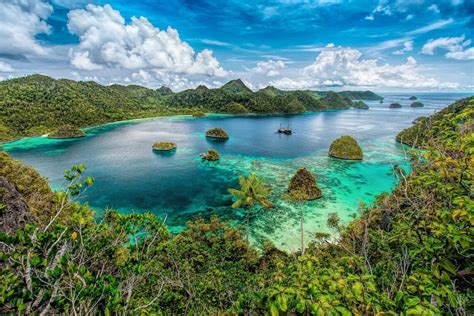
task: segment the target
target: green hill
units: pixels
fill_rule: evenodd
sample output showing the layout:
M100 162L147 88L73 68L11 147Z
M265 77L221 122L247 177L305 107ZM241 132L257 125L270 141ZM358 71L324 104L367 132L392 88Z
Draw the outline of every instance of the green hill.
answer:
M239 79L235 79L237 80L232 80L225 84L220 88L218 89L220 90L231 93L237 93L250 94L253 92Z
M346 97L352 100L383 100L383 97L380 96L371 91L343 91L338 93L341 97Z
M307 90L303 91L283 91L270 86L253 93L240 79L230 81L218 89L210 89L204 86L175 93L170 88L162 87L155 90L137 85L116 85L104 86L91 81L86 82L52 78L44 75L32 75L0 82L0 142L22 137L49 133L61 126L83 127L122 120L177 114L191 114L197 111L227 113L281 113L292 114L313 111L350 108L352 102L349 97L331 91L322 93ZM360 94L374 94L366 91Z

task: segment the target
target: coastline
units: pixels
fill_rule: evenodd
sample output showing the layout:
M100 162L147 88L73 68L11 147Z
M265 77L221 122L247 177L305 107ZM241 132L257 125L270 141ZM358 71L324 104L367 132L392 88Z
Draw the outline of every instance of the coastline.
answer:
M283 113L243 113L239 114L217 113L204 113L207 114L203 117L195 117L191 114L181 114L163 115L148 117L131 119L115 121L94 125L79 128L83 131L86 132L99 128L112 125L116 125L119 126L123 124L133 123L137 123L150 120L159 119L193 119L214 118L237 117L266 117L289 116L308 115L316 113L328 112L343 111L352 109L352 107L345 109L334 109L315 111L306 111L302 113L287 114ZM10 144L27 139L34 138L48 138L48 134L44 134L40 135L36 135L20 137L10 140L4 142L0 142L0 146ZM51 140L66 140L70 138L57 138ZM87 133L85 137L88 137Z

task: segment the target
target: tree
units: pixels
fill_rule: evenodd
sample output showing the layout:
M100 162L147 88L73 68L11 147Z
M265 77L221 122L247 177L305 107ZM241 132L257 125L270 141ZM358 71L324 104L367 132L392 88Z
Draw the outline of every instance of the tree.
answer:
M236 200L232 205L233 209L239 208L243 208L247 210L246 239L248 243L249 237L250 216L253 208L257 203L264 208L269 208L274 207L272 203L268 198L269 193L271 192L271 188L265 185L264 180L259 179L255 173L251 173L249 177L240 176L239 181L240 189L235 189L231 188L228 190L230 194L234 196Z
M293 190L285 196L285 198L293 202L295 202L301 205L300 210L301 211L300 216L300 235L301 251L301 255L305 255L304 233L304 215L305 205L303 204L309 200L308 195L307 193L302 191L303 190Z

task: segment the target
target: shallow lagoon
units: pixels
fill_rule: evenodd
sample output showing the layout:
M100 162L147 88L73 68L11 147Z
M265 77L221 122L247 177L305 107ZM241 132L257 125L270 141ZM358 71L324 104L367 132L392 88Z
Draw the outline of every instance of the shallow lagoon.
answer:
M356 212L359 202L371 203L377 194L391 190L397 182L391 171L394 163L408 167L404 154L406 149L394 141L395 135L404 128L410 126L416 117L430 114L464 95L456 94L417 94L425 108L410 108L407 94L385 94L385 103L369 102L370 110L351 110L311 113L295 116L212 116L203 118L175 117L139 120L110 124L88 129L88 137L71 140L52 140L45 138L30 138L3 145L5 149L14 157L37 168L42 175L48 177L53 188L59 189L64 185L61 174L72 165L82 163L87 166L87 174L95 178L95 184L82 198L100 213L107 206L125 212L139 212L150 211L165 218L171 230L179 231L187 221L199 217L208 217L215 214L236 224L244 222L245 213L230 209L231 199L226 188L237 187L237 176L254 171L273 187L272 198L276 205L274 209L257 211L252 221L252 241L269 238L283 249L297 249L299 233L299 207L281 200L290 178L299 167L307 167L315 174L324 194L322 199L307 203L305 207L305 228L308 234L318 231L329 232L326 223L328 213L336 212L346 224ZM350 134L358 140L365 154L362 162L341 161L327 156L328 147L332 140L344 134ZM204 137L205 130L212 127L222 127L231 135L227 142L210 141ZM152 152L151 145L156 141L172 141L177 143L179 149L173 154L159 154ZM212 163L200 161L199 154L213 147L221 153L221 161ZM294 131L291 136L274 133L280 125L290 124ZM387 109L393 100L402 103L402 109Z

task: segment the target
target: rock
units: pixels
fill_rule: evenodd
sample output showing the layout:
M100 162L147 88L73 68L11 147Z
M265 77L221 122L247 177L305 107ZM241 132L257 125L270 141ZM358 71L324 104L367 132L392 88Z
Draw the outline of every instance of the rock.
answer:
M176 143L170 142L158 142L153 144L152 149L155 151L171 151L176 149L177 147Z
M11 234L15 233L19 229L24 228L25 224L32 223L33 221L33 217L28 206L21 195L17 190L14 185L7 180L4 176L0 176L0 201L3 208L0 214L0 226L3 232Z
M417 97L416 96L412 96L408 99L411 100L417 100Z
M353 108L358 109L369 109L369 106L362 101L355 101L357 102L353 102Z
M206 131L206 137L218 139L223 139L225 140L229 138L229 136L225 130L221 128L213 128Z
M414 107L423 107L424 105L424 104L418 101L414 102L409 106Z
M363 153L361 148L358 144L356 140L350 136L344 135L332 142L329 151L329 155L336 158L350 160L362 160L363 156Z
M201 153L200 156L203 160L212 161L216 161L220 159L220 156L218 152L217 151L213 149L209 149L207 153Z
M391 104L390 104L389 108L400 108L403 107L399 104L401 103L393 103Z
M58 128L52 133L48 135L48 138L58 139L67 138L76 138L85 137L86 135L82 130L77 127L70 125L65 125Z
M317 199L322 197L322 193L320 189L316 183L316 180L313 174L305 168L300 168L292 178L290 181L288 189L288 193L290 197L295 199L302 200L312 200Z

